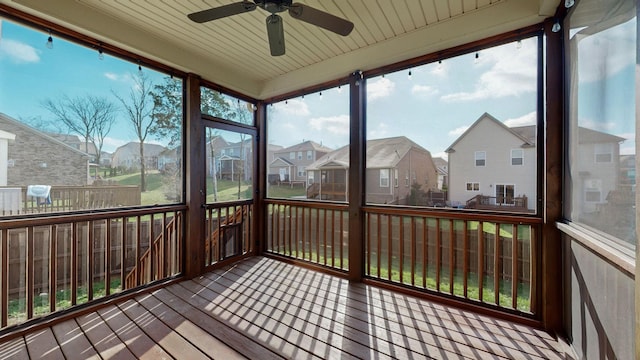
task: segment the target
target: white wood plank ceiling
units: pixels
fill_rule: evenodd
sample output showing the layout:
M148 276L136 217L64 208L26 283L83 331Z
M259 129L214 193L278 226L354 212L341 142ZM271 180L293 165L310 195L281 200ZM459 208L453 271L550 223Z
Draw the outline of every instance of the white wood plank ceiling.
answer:
M258 7L255 11L200 24L191 21L185 16L190 13L232 3L239 0L58 0L52 1L30 0L0 0L0 2L55 22L112 44L175 67L181 70L198 74L204 78L256 98L265 98L342 77L356 70L367 70L537 23L552 15L560 0L298 0L305 4L349 20L356 24L350 36L344 37L292 18L286 12L280 14L284 20L286 55L273 58L269 52L265 22L268 13Z

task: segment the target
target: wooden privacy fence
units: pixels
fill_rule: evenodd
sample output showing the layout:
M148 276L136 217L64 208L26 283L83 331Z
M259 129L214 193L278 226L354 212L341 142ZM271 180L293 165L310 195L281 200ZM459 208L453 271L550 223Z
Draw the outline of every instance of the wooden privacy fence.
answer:
M102 185L98 186L52 186L47 200L27 195L27 187L0 187L0 216L4 216L39 213L59 212L79 210L103 209L107 208L140 205L141 201L141 194L140 187L136 185L129 186L115 185Z
M182 205L142 209L67 216L43 217L0 221L0 262L1 266L0 297L0 328L22 323L30 319L58 311L127 289L179 274L182 268L182 255L183 237L182 218L186 207Z

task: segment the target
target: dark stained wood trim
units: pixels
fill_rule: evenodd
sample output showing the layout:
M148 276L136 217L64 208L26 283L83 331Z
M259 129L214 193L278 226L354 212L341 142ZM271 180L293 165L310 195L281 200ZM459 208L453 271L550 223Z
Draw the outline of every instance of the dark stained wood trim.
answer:
M257 104L258 100L241 93L225 87L212 82L205 79L201 79L200 86L228 95L241 100L247 102L254 104Z
M546 47L546 120L545 155L544 182L545 186L544 197L544 223L542 228L541 241L539 281L541 292L539 302L541 318L545 328L549 331L559 333L563 331L563 320L562 282L558 275L562 273L562 240L561 233L556 227L556 222L560 221L563 214L562 207L563 193L562 189L564 132L563 115L564 102L563 83L564 76L563 65L563 32L553 33L551 29L555 20L550 18L545 21Z
M184 72L140 55L103 42L97 39L46 20L16 9L4 4L0 4L0 16L4 17L22 24L44 32L51 32L52 36L63 38L67 40L97 50L102 49L103 53L111 55L131 62L146 67L169 74L169 75L184 78L187 74Z
M269 104L279 102L284 100L301 96L308 94L342 86L348 87L351 81L352 74L342 78L336 79L331 81L325 82L294 91L282 94L272 97L264 99L265 104Z
M366 83L360 71L356 71L351 76L349 85L350 91L350 141L349 146L350 152L349 157L350 165L348 175L348 240L349 280L358 281L362 279L364 272L364 213L361 209L365 202L365 184L366 128L365 122L366 116Z
M418 66L442 60L472 52L479 51L486 48L500 45L538 35L543 31L543 24L535 24L530 26L512 31L465 44L424 55L396 63L370 70L364 71L364 77L369 78L392 72L399 71Z
M387 207L367 205L363 207L365 212L388 214L402 216L414 216L447 219L455 219L473 221L501 222L512 223L517 222L521 224L533 225L542 223L542 218L535 216L514 215L513 213L504 213L500 214L494 213L485 213L471 212L459 210L453 210L449 211L440 209L436 210L415 208L396 206L385 206Z
M253 209L254 213L253 220L254 238L253 251L259 255L268 247L266 243L267 239L267 205L264 201L267 195L267 174L269 167L267 156L267 104L261 101L256 104L255 120L258 133L255 138L256 142L256 150L253 157L254 165L254 174L258 174L257 179L253 178L254 189L253 196L254 204Z
M203 239L205 234L205 213L204 209L206 193L205 174L204 164L205 164L204 152L206 141L201 118L200 103L200 78L193 74L188 74L186 84L185 111L186 119L185 124L186 134L185 141L186 157L185 161L186 193L186 201L189 209L186 214L185 225L185 234L183 246L184 252L183 270L186 277L191 278L198 276L203 272L205 265L204 253L205 247Z
M151 212L159 213L162 212L168 212L183 211L187 210L187 206L183 205L170 205L166 206L151 206L139 207L132 209L111 209L107 211L93 210L86 210L81 212L67 213L59 215L45 216L41 217L33 216L29 216L18 218L7 218L0 220L0 229L11 228L18 228L36 226L54 225L69 222L69 223L109 219L116 219L147 215Z

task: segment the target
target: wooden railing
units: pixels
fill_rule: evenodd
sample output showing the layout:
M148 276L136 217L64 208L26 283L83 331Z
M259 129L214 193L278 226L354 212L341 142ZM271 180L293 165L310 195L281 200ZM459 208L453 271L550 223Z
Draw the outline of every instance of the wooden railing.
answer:
M38 213L48 213L81 210L103 209L108 208L141 205L141 195L140 186L102 185L100 186L52 186L49 195L48 199L32 197L27 195L27 187L0 187L0 216L20 215Z
M272 253L302 260L341 270L348 270L348 226L347 205L330 203L285 201L269 199L267 203L267 238L266 251Z
M479 195L477 195L467 201L465 208L469 209L492 210L500 210L514 212L533 212L528 209L528 199L526 196L518 197L502 197Z
M536 297L539 291L536 281L542 219L533 216L508 214L497 215L430 209L367 206L363 208L364 220L364 277L395 284L424 292L443 295L481 306L492 307L531 317L538 313ZM267 229L266 252L340 270L348 270L348 227L347 205L325 202L293 201L266 199Z
M497 216L444 212L434 212L414 210L366 207L365 212L366 216L365 233L366 244L365 269L366 276L423 290L449 295L469 301L508 309L525 314L535 314L537 309L536 299L537 287L535 279L541 220L533 217L515 216Z
M154 214L150 214L150 223L153 227L165 225L159 233L155 231L149 232L150 237L157 233L155 238L140 257L138 261L129 272L125 278L125 289L133 288L142 284L146 284L161 279L178 272L177 266L180 258L180 243L182 227L182 213L178 212L173 216L167 217L166 213L161 214L162 219L154 219Z
M206 205L205 256L205 262L207 266L213 265L222 260L246 254L253 250L251 238L253 234L251 220L253 203L252 199L247 201L231 202Z
M4 328L122 291L127 288L126 274L135 268L153 268L156 276L148 276L141 270L137 272L135 286L176 275L181 272L182 242L183 231L181 222L186 206L181 205L131 210L16 219L7 219L0 221L0 328ZM143 260L148 249L152 254L149 260ZM153 247L154 239L164 238L159 241Z

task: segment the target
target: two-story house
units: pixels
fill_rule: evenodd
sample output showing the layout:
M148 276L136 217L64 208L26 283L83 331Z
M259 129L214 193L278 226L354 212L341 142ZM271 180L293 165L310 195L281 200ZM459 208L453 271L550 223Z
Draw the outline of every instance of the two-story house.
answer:
M536 126L509 127L488 113L484 113L459 137L447 148L448 158L448 185L449 199L452 206L463 206L475 208L492 209L506 205L510 210L533 211L536 205L536 175L537 159L535 138L536 134Z
M136 142L130 142L117 148L112 156L111 165L114 167L121 167L127 169L138 169L141 163L140 154L140 143ZM155 170L159 169L159 159L161 155L166 149L164 146L150 143L144 143L144 156L145 166L147 170Z
M270 182L297 182L306 183L307 177L306 168L320 158L334 150L310 140L307 140L289 147L275 151L273 154L274 158L269 164L269 168L268 173Z

